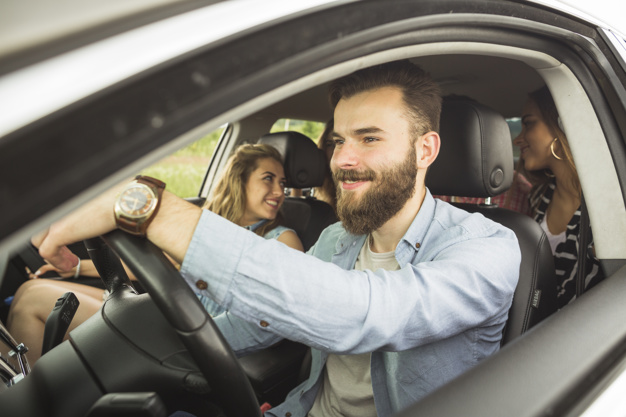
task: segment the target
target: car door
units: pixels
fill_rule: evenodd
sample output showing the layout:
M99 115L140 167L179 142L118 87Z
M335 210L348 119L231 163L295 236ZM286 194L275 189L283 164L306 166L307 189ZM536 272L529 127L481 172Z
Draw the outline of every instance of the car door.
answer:
M462 59L466 55L497 59L497 66L509 59L527 68L550 86L560 109L564 109L563 123L572 145L592 223L598 256L607 275L605 282L481 365L400 415L534 415L577 413L595 398L592 394L608 383L624 357L626 276L626 221L624 199L626 192L626 80L622 37L582 18L541 4L507 1L397 1L315 2L275 11L280 2L256 6L251 2L230 2L187 9L197 17L206 12L210 19L194 21L182 12L169 10L163 18L174 28L157 27L147 24L119 32L107 39L98 33L93 48L79 41L80 48L65 45L59 58L83 59L77 52L93 51L101 66L122 61L177 34L180 40L195 37L182 29L195 25L212 29L211 36L128 70L116 79L105 79L91 66L77 67L80 78L90 76L101 81L62 102L53 102L44 110L27 109L4 122L0 144L1 199L0 250L10 250L37 230L126 176L224 123L244 120L254 112L359 68L395 59L407 58L427 62L443 55ZM25 93L34 101L33 87L46 94L63 95L73 80L58 78L51 65L63 64L48 51L38 61L14 55L4 60L0 98L6 110ZM512 97L506 89L485 85L483 90L509 101L521 101L524 95ZM246 124L234 125L234 137L247 137ZM525 80L509 80L511 94L520 92L512 86ZM166 36L134 39L137 33ZM241 15L235 29L232 17Z

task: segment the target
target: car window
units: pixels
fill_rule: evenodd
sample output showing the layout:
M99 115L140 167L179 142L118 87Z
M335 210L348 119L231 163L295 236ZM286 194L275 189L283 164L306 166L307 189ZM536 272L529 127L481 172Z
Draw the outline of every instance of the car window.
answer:
M296 131L305 135L317 143L320 136L324 129L325 124L321 122L293 119L280 119L275 122L270 131L270 133L284 131Z
M159 179L165 182L169 191L183 198L194 197L198 196L210 160L215 150L217 143L226 126L222 126L214 131L195 142L165 158L153 165L141 171L141 175L148 175Z

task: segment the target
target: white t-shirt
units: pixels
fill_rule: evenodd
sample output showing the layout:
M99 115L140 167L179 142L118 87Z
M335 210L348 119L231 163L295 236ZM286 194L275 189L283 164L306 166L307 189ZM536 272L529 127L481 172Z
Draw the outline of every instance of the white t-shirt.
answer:
M547 216L544 216L540 224L541 228L543 229L547 236L551 247L552 253L555 254L556 248L560 243L565 242L566 238L566 233L564 231L556 235L552 234L549 229L547 223Z
M377 417L371 381L371 352L362 354L344 355L329 354L325 367L322 385L317 395L313 406L307 416L311 417L329 417L333 416L360 417ZM370 270L374 271L378 269L393 270L400 269L395 256L395 251L383 253L376 253L371 251L368 237L360 252L355 265L356 270Z

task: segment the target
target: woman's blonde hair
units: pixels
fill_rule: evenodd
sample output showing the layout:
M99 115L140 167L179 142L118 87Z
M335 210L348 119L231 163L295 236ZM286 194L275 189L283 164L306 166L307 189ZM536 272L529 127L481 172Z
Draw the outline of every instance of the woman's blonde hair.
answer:
M253 171L258 168L260 159L272 158L283 165L281 154L274 147L264 144L245 144L238 147L235 152L229 159L225 168L209 200L204 207L234 223L239 224L245 212L247 199L246 192L246 185ZM275 219L267 222L255 230L258 235L262 236L279 225L283 219L280 210Z
M539 110L543 121L550 132L560 145L563 155L559 155L566 163L568 168L571 172L572 186L577 190L580 196L582 191L579 179L567 138L561 127L559 115L555 104L551 94L546 85L529 94L529 99L536 104ZM553 175L548 169L533 171L526 171L521 157L518 164L518 171L534 185L531 194L539 187L545 187L548 183L552 181Z

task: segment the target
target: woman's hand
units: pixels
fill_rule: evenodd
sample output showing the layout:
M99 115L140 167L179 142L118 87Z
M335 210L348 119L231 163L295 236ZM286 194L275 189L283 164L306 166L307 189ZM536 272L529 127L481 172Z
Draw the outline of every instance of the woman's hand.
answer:
M76 272L76 266L69 271L63 271L49 264L45 264L33 273L27 266L26 271L30 279L37 279L48 272L52 272L56 273L59 277L64 278L71 278L75 276Z

